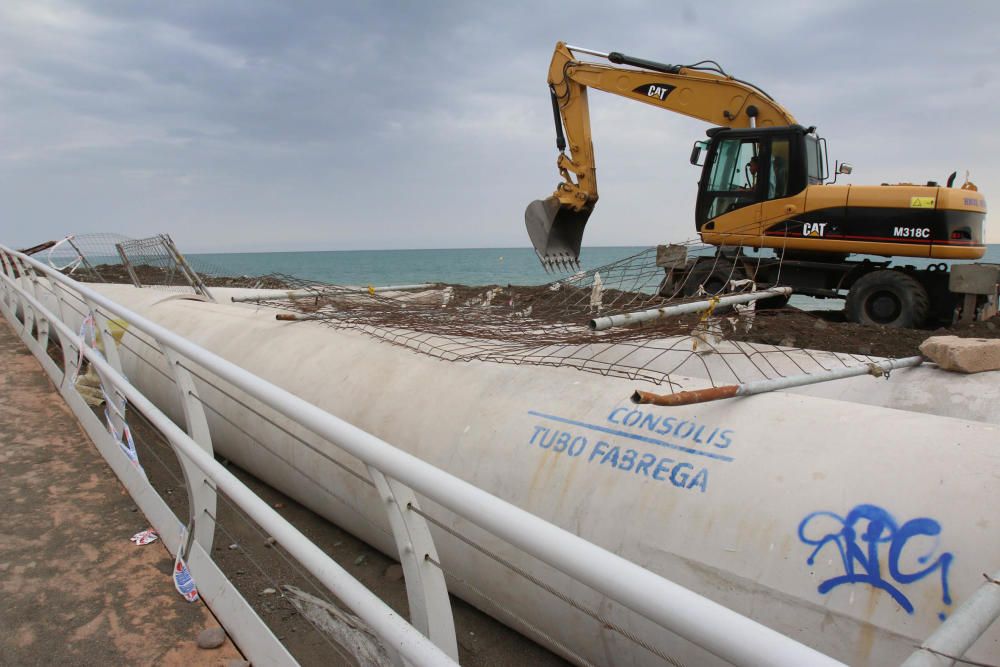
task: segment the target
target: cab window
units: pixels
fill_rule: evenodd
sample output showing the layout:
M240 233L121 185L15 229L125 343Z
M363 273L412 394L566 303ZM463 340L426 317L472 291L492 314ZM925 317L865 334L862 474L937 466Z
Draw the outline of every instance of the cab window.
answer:
M743 141L735 139L721 141L716 153L710 176L708 190L715 191L752 190L755 184L751 182L753 178L749 170L749 164L757 153L756 143L752 141Z
M771 142L770 163L768 174L768 187L766 200L784 198L788 194L789 180L790 150L790 141L786 139L778 139Z
M821 184L823 181L823 171L821 161L822 154L820 149L818 140L815 137L807 135L805 138L808 185Z
M714 155L709 174L707 190L711 194L705 210L707 219L712 219L723 214L756 202L757 171L759 154L758 144L753 140L727 139L720 142Z

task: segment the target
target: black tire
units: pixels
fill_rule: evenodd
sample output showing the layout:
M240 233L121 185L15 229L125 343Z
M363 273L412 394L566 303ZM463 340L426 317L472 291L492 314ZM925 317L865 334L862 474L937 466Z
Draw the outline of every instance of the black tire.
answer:
M682 288L682 294L687 297L695 296L698 292L700 286L708 295L713 296L729 292L729 280L740 280L745 278L744 272L729 260L712 258L704 258L697 263L686 278Z
M759 310L775 310L783 308L789 303L790 295L780 295L758 300L756 308Z
M864 275L853 284L846 299L845 312L848 321L865 324L901 328L916 328L921 326L927 318L930 309L927 291L915 278L900 271L888 270L878 270Z

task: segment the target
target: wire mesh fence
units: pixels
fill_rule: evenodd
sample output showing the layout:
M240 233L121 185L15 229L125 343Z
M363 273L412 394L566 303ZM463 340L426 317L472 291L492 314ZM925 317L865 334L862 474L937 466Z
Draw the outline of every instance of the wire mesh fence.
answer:
M112 234L73 235L40 253L51 264L80 279L195 290L201 285L276 290L259 294L256 303L287 312L285 319L318 321L331 328L355 330L379 340L447 361L469 361L573 368L587 372L653 382L674 390L679 384L673 377L699 378L713 387L818 372L871 362L878 350L847 340L840 343L841 352L818 351L803 343L822 337L801 329L814 323L794 320L783 307L789 297L779 294L733 306L723 306L719 298L748 295L780 285L784 265L779 256L751 253L741 248L718 248L694 241L647 249L615 262L541 285L472 287L439 283L396 290L331 284L288 275L227 276L222 268L201 263L190 266L166 235L134 240ZM647 321L595 331L607 318L639 315ZM702 307L686 314L671 314L670 309L699 302Z
M286 285L275 276L231 276L223 267L201 260L188 261L176 248L168 235L162 234L142 239L135 239L112 233L94 233L68 236L51 244L43 244L34 254L40 260L80 281L132 284L143 287L177 288L198 290L199 281L208 286L266 288L282 288Z
M316 321L333 328L356 330L380 340L449 361L476 361L562 367L673 386L672 375L703 378L716 385L819 371L871 361L869 354L842 354L809 350L789 342L777 345L759 343L753 330L771 322L766 309L783 306L788 297L779 295L742 305L722 307L720 297L753 293L774 286L781 273L781 262L745 254L739 249L713 255L709 246L692 243L646 250L616 262L541 286L471 287L444 284L417 291L379 292L282 276L292 291L260 295L258 303L293 313L283 318ZM597 318L650 312L648 322L594 331ZM704 306L690 314L671 316L669 308L699 303Z

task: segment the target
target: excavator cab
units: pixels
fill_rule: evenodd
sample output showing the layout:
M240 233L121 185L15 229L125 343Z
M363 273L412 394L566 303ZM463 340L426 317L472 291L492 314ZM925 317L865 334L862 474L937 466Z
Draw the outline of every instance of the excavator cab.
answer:
M780 200L802 193L808 185L822 183L825 177L825 162L822 142L810 130L798 125L743 129L713 128L708 131L707 154L703 163L696 207L696 224L698 231L714 229L716 219L746 218L748 226L755 223L760 216L752 207L763 202ZM692 154L692 163L699 164L702 150L696 149Z

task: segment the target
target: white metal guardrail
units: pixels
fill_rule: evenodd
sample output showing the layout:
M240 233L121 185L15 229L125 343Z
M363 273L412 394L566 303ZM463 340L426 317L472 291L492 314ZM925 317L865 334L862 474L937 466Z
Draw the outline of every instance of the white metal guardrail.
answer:
M238 645L255 664L296 664L295 660L210 559L214 524L196 520L206 511L214 516L216 488L222 491L322 583L373 629L398 664L429 665L457 664L456 654L449 655L362 585L213 458L205 416L198 401L184 401L190 434L183 431L123 377L115 346L106 342L104 354L85 343L62 319L44 306L38 294L42 288L37 272L45 273L62 310L68 307L61 289L75 289L89 306L105 341L114 341L109 321L97 306L136 325L142 319L24 255L15 254L0 245L0 260L3 264L3 293L0 308L44 367L75 414L173 554L182 553L201 594ZM121 420L125 399L133 405L167 438L182 464L191 515L187 526L182 526L145 477L122 453L116 441L80 396L71 380L80 369L80 355L92 363L115 406L109 406L112 418ZM64 363L60 370L47 354L47 345L52 334L60 341ZM178 389L188 396L194 384L179 365L174 364ZM168 358L184 358L168 341L156 339Z
M202 348L37 261L1 245L0 308L59 387L60 392L172 552L182 551L204 598L254 664L285 664L295 662L211 559L214 524L201 519L214 514L216 488L224 492L331 591L369 625L400 664L426 665L455 664L457 645L444 576L432 564L438 556L414 491L613 600L727 661L739 665L840 665L837 661L549 523L396 448ZM387 508L404 571L413 626L400 617L214 460L207 420L185 361L194 363L364 462ZM113 401L112 418L122 419L126 400L147 417L168 439L184 469L190 512L186 530L140 472L120 452L119 446L69 381L79 369L80 352L94 366ZM188 431L180 429L123 376L109 316L122 319L155 342L168 360L184 408ZM70 294L85 303L105 342L105 354L87 345L66 323ZM63 366L56 365L45 351L53 334L62 348ZM60 311L57 315L43 304L44 291L55 297Z

